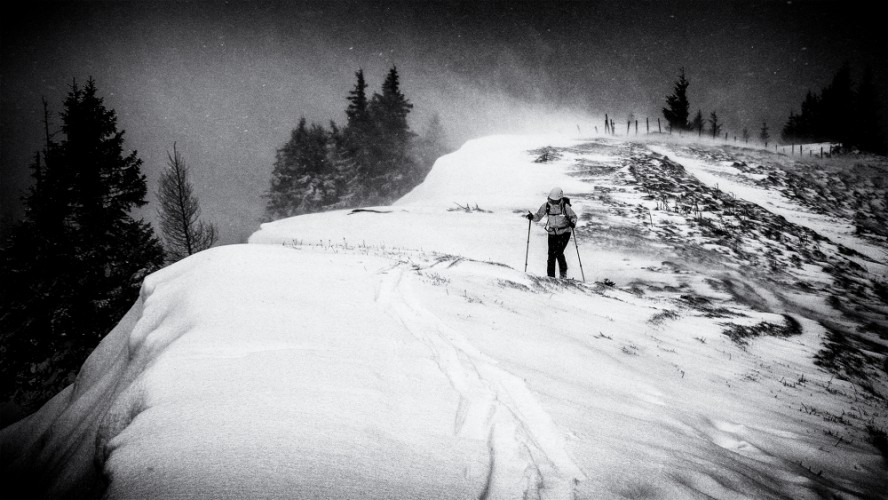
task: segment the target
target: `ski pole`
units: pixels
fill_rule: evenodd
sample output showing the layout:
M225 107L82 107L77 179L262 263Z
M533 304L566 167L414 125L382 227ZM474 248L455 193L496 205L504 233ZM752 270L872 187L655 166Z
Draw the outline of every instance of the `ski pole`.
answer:
M526 249L525 266L524 271L526 274L527 270L528 261L529 249L530 232L531 228L531 219L528 219L528 229L527 242Z
M575 246L577 253L579 265L581 270L581 274L583 282L585 282L585 279L584 272L580 255L578 248L577 238L577 234L576 230L573 231L574 235L574 238Z

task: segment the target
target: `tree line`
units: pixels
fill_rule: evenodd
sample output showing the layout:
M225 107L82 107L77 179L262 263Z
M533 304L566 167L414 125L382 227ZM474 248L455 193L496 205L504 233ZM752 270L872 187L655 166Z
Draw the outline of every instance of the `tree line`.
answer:
M163 236L163 243L148 222L133 217L132 210L145 206L148 187L137 152L124 151L124 131L118 130L115 110L106 108L91 77L83 87L73 82L62 106L61 129L51 133L48 103L43 101L44 144L29 166L34 181L22 198L25 213L0 243L0 381L0 402L13 402L30 411L70 383L90 352L124 315L137 297L143 278L164 265L213 245L217 237L215 227L199 221L199 204L188 179L188 170L175 147L158 185L159 218Z
M809 91L802 102L799 114L792 111L782 130L781 137L785 143L806 143L833 142L841 144L845 149L856 148L862 150L880 153L888 152L886 119L873 79L873 74L870 68L865 69L860 83L855 87L851 74L851 66L846 62L835 74L830 84L817 93Z
M698 109L694 117L690 119L690 102L688 96L688 89L690 83L686 76L684 68L680 68L679 76L673 85L673 92L666 97L666 105L662 110L663 115L667 122L667 126L670 133L677 131L680 135L682 132L697 133L700 138L704 133L714 139L720 137L724 127L715 110L710 112L708 119L704 119L702 110ZM769 128L766 122L763 122L758 135L759 140L767 147L770 137ZM744 127L741 133L741 139L747 144L752 135L748 128Z
M296 215L340 208L386 204L399 198L423 180L437 158L446 152L446 140L443 127L437 115L433 116L424 135L420 137L410 129L407 118L414 106L401 90L398 70L394 65L388 72L379 92L368 97L363 69L355 73L356 83L347 96L346 125L340 129L333 120L327 128L315 123L309 125L303 116L292 131L289 140L277 150L269 187L266 193L266 217L272 220Z
M801 112L797 114L792 111L780 134L782 142L789 144L828 142L839 143L845 150L858 149L883 154L888 152L888 125L884 106L880 101L871 70L867 68L859 85L855 88L851 76L851 66L846 62L834 76L832 82L818 94L809 91L801 106ZM666 96L666 106L661 110L667 122L669 132L676 131L710 135L715 139L723 133L723 124L714 110L710 113L708 119L704 119L702 111L698 109L694 117L690 118L690 103L688 97L689 82L682 67L678 78L673 84L673 92ZM771 135L767 123L763 122L758 135L759 140L767 147ZM744 142L748 142L751 136L749 129L743 128L741 135Z

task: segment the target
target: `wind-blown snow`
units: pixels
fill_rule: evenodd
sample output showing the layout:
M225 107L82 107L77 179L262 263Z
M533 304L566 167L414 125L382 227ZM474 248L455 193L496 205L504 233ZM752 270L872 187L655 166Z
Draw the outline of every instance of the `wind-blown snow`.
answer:
M18 475L18 485L55 496L104 495L109 498L764 498L877 497L888 487L881 455L865 440L864 424L886 427L884 400L860 395L857 386L813 364L827 329L798 303L823 308L819 296L767 288L738 264L737 249L703 237L682 214L659 210L629 175L628 166L659 163L657 152L677 158L667 144L648 148L603 139L590 143L563 138L502 136L476 140L439 160L425 182L391 207L311 214L265 224L244 244L204 251L148 277L136 304L87 361L77 381L34 415L0 432L4 473ZM546 236L541 223L530 227L528 273L523 273L529 225L520 215L538 208L553 185L561 185L581 219L578 247L587 282L582 283L576 246L567 247L571 282L544 279ZM731 325L789 327L795 320L801 328L785 337L763 336L736 342L723 333ZM826 285L832 280L813 265L785 271ZM535 164L536 148L558 148L561 159ZM685 161L688 172L708 184L705 165ZM884 379L874 378L875 391L885 393Z

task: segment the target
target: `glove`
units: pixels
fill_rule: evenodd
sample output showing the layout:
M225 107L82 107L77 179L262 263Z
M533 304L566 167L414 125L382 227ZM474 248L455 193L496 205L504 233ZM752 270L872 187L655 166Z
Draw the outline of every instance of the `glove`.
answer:
M534 217L534 215L532 213L528 212L529 213L524 216L527 219L532 221Z
M574 228L576 227L576 223L572 221L570 221L569 224L570 228Z

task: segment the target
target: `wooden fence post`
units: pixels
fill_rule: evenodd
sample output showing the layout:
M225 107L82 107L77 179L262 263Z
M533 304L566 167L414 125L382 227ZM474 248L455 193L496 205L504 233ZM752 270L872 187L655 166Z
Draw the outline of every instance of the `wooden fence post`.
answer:
M660 118L658 116L657 120L658 126L658 132L661 133L662 133Z

